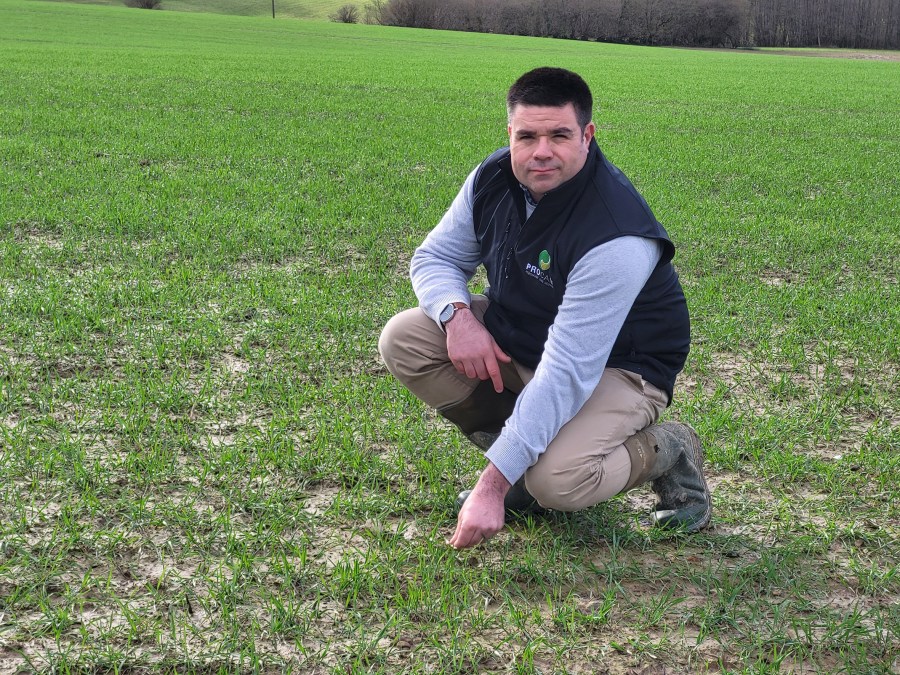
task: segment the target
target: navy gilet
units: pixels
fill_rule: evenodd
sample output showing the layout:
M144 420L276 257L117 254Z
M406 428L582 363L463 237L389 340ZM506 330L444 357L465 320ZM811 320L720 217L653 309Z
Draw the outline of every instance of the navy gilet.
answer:
M672 263L675 247L647 204L628 179L606 159L593 139L584 168L570 180L544 195L526 222L525 193L512 172L509 148L498 150L480 165L475 178L473 209L475 231L481 247L481 259L486 269L491 303L483 321L500 347L518 361L534 370L540 361L549 330L561 305L570 271L586 252L615 238L630 235L661 240L664 254L636 299L613 346L607 365L637 373L672 397L675 379L683 366L689 350L690 335L687 303Z

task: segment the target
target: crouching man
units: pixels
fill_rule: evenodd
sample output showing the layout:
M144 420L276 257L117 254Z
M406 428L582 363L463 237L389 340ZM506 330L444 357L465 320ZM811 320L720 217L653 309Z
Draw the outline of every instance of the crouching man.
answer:
M509 146L493 153L469 175L444 217L413 255L410 278L421 306L393 316L382 332L378 348L389 371L415 395L455 425L484 452L488 462L473 489L462 493L456 530L449 543L459 549L483 543L503 528L508 512L542 508L571 511L587 508L650 480L659 501L651 518L656 525L695 532L709 525L712 501L703 473L703 450L695 432L686 424L656 422L671 401L676 378L689 352L689 311L672 260L675 246L631 182L604 157L596 142L590 88L578 74L557 68L538 68L519 77L507 94ZM467 284L480 264L485 268L489 286L484 295L471 295Z

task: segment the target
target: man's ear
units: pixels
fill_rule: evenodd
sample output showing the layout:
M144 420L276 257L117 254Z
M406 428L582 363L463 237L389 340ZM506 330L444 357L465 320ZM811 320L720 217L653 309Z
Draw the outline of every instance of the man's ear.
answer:
M591 140L595 137L596 127L592 120L585 126L584 135L585 144L589 144Z

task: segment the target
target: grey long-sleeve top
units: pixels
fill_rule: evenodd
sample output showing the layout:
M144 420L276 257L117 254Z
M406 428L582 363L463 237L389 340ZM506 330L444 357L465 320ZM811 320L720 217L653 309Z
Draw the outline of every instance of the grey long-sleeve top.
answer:
M574 417L597 387L616 338L636 298L660 259L661 247L657 241L635 236L622 236L592 249L577 262L568 278L562 303L547 338L542 356L533 378L522 391L498 439L485 454L511 484L516 482L538 459L563 426ZM468 284L480 262L480 247L475 235L472 206L475 174L474 170L467 179L445 215L416 250L411 261L411 281L421 307L439 326L439 313L451 302L471 302ZM529 218L535 207L529 205L526 212Z

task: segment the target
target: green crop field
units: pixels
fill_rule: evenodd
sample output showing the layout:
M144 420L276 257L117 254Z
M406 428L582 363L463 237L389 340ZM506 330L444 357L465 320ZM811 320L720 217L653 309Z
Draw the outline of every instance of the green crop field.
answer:
M0 672L597 673L899 673L900 664L900 63L884 59L798 58L773 54L675 50L22 0L0 2ZM376 355L378 332L391 315L415 302L406 273L412 251L442 214L470 169L505 140L504 91L517 75L540 64L580 71L595 89L600 146L640 187L679 247L676 259L693 315L693 349L668 417L692 423L706 442L715 526L696 536L661 534L645 525L652 494L645 488L584 512L516 521L484 547L458 553L443 543L455 524L454 496L475 479L484 461L460 435L391 381Z

